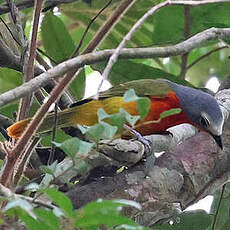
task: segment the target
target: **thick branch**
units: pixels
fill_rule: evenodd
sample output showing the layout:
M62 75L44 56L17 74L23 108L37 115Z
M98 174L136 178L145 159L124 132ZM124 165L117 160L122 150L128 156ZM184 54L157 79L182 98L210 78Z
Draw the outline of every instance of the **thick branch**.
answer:
M93 64L102 61L106 60L113 54L114 50L104 50L102 51L96 52L79 56L62 63L56 66L48 71L29 81L29 82L22 85L1 95L0 96L0 106L5 105L17 99L20 99L28 94L36 91L40 88L46 85L52 80L61 76L70 71L75 71L86 64ZM180 55L188 52L195 48L199 47L209 40L223 39L230 38L230 29L228 28L224 29L210 28L193 36L185 41L184 41L173 46L162 47L152 48L137 48L123 49L118 57L127 59L130 58L144 58L163 57L167 57Z

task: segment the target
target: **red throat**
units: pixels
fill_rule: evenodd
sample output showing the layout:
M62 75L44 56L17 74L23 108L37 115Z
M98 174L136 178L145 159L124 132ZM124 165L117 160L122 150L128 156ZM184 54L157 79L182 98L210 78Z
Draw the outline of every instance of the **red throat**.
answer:
M136 130L140 132L143 135L149 135L154 133L158 133L164 131L173 126L174 126L185 123L191 123L186 115L182 110L179 114L171 115L162 119L159 122L158 120L162 112L175 108L181 108L179 100L175 92L169 92L167 96L167 97L162 98L158 97L151 97L150 95L151 103L151 104L149 112L146 118L142 122L138 124Z

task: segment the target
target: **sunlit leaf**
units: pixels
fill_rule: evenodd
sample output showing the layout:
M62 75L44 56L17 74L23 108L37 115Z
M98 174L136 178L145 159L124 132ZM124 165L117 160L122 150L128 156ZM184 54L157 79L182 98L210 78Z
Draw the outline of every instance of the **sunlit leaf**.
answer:
M43 44L47 53L56 61L59 62L63 61L70 57L74 51L75 47L74 43L65 25L62 20L58 17L49 12L45 16L42 22L41 28L41 32Z
M99 199L98 201L92 202L88 204L83 208L77 212L76 221L76 226L84 228L84 227L91 228L99 226L102 224L108 227L117 226L123 224L134 227L138 226L137 224L130 219L119 214L124 206L130 205L136 208L137 207L141 207L136 203L131 202L124 200L114 200L110 201Z
M139 98L136 94L134 90L135 89L130 89L126 91L123 97L125 102L129 102L138 100Z
M54 142L56 146L62 149L69 157L73 159L76 157L82 157L87 156L87 155L93 146L95 144L87 142L81 140L76 137L75 137L67 140L62 143L58 143Z

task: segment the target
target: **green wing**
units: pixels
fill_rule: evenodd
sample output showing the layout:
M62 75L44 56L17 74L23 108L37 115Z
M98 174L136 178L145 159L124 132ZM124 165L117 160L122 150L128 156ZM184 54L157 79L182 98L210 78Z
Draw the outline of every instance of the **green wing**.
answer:
M168 81L164 79L143 79L139 80L136 80L120 84L111 88L108 90L100 93L99 98L111 97L116 96L123 96L126 91L132 88L138 96L150 96L164 97L166 96L168 92L173 91L173 90L170 86Z
M134 89L136 94L140 97L146 96L150 96L162 97L162 98L166 97L168 92L173 91L173 90L170 86L169 81L164 79L143 79L139 80L135 80L124 83L122 83L109 89L109 90L102 92L99 95L99 99L100 99L117 96L123 96L126 91L130 89ZM72 104L70 107L80 106L81 105L89 102L90 101L95 100L93 99L95 98L92 97L85 99Z

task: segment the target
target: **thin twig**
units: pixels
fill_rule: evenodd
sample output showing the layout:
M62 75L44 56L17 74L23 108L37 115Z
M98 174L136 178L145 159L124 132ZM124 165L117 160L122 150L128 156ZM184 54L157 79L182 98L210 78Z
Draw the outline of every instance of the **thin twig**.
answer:
M40 200L34 200L34 198L18 194L13 193L10 189L1 184L0 185L0 194L1 194L6 197L9 198L10 198L14 197L15 199L19 198L24 199L30 202L31 203L33 203L50 209L54 209L56 206L50 204L46 204L48 203Z
M51 61L56 65L59 63L57 62L45 52L41 49L39 48L37 48L37 51L46 57L50 59L50 61Z
M78 45L76 49L71 57L73 57L77 55L78 55L79 51L79 50L81 47L83 43L84 39L87 34L87 33L90 28L90 27L100 14L111 4L113 0L110 0L96 15L97 16L95 16L92 18L87 26L87 27L84 32Z
M23 173L26 169L32 155L32 154L35 150L35 149L39 143L41 139L40 137L34 137L33 139L24 152L18 157L16 166L18 166L17 170L16 167L14 170L15 174L13 176L13 182L15 186L17 185L21 178Z
M190 13L190 6L184 6L184 19L185 23L184 28L184 36L186 40L190 35L190 26L191 22ZM186 53L182 55L181 60L181 69L180 78L184 79L185 78L187 62L188 62L188 57L189 53Z
M53 163L55 150L56 148L56 146L54 142L55 142L57 127L58 120L57 119L57 115L58 109L57 102L55 102L54 117L53 127L52 134L52 144L49 157L48 160L47 165L51 165Z
M2 18L0 16L0 21L2 21L2 22L7 29L10 34L15 42L20 46L21 46L20 42L19 42L12 32L11 30Z
M6 0L7 5L8 4L10 11L11 18L13 19L14 24L18 23L17 22L17 20L15 12L15 8L14 1L12 0Z
M224 46L216 48L201 56L194 61L189 65L186 67L186 70L190 69L190 68L205 58L211 55L211 54L216 52L222 49L229 48L228 46Z
M36 0L35 3L34 17L32 31L32 37L30 43L29 52L29 56L28 63L24 63L25 67L26 65L25 71L24 82L26 82L30 80L34 77L34 64L36 52L37 33L38 31L39 22L40 14L43 2L43 0ZM19 108L18 116L18 120L21 120L27 117L30 108L32 97L32 95L27 95L26 97L21 100Z

